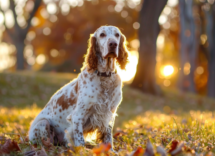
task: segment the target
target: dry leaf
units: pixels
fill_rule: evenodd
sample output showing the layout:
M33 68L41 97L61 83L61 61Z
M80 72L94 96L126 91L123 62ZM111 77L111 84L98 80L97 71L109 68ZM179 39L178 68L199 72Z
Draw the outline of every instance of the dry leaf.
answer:
M173 140L171 144L171 146L168 152L169 153L170 153L176 149L179 142L177 140Z
M3 153L7 153L8 154L13 151L21 151L17 143L17 141L16 143L13 139L12 141L9 139L8 139L1 148L0 150L0 154Z
M121 134L120 132L116 132L113 137L116 138Z
M142 156L144 152L144 149L142 147L138 147L135 152L132 153L131 156Z
M184 147L184 143L183 142L179 144L176 149L171 152L170 154L173 155L180 154L178 153L182 152L182 148Z
M99 144L101 145L97 148L94 148L93 151L94 154L99 155L102 153L108 152L111 147L111 144L109 143L107 144Z

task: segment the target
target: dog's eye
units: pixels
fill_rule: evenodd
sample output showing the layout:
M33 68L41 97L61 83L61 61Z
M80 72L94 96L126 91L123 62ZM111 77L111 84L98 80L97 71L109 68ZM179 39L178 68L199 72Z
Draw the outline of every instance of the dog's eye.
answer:
M101 32L100 37L105 37L106 36L103 32L102 34Z
M119 34L117 33L114 35L117 37L119 37Z

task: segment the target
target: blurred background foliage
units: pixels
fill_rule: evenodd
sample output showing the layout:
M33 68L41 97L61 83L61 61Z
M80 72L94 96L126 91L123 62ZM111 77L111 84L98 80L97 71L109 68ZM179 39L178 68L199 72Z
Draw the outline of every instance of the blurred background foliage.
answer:
M79 73L84 59L84 55L86 52L89 35L102 25L113 25L118 27L127 38L129 50L131 51L129 58L129 63L125 71L121 71L118 67L118 72L124 82L131 83L135 75L138 61L138 51L141 52L139 48L141 44L140 40L142 36L138 36L138 32L144 27L144 20L142 25L140 24L141 16L141 8L150 0L118 0L114 1L106 0L23 0L0 0L0 72L7 71L14 71L22 69L35 71ZM156 37L155 61L154 73L152 69L152 75L155 75L155 83L160 86L167 87L178 88L183 91L189 91L196 92L203 95L207 94L208 87L209 73L215 69L209 62L213 59L215 47L209 47L215 42L213 32L213 26L215 15L213 14L214 0L163 0L166 4L158 17L159 31ZM149 17L145 17L145 24L152 19ZM211 86L215 88L215 80L212 79ZM156 5L156 0L153 5L150 6L152 11ZM215 90L212 91L211 97L215 97ZM195 45L194 50L189 49L191 45ZM185 9L183 16L182 9ZM183 28L182 20L185 24ZM140 56L139 62L142 61ZM146 55L150 55L150 51ZM147 66L141 68L148 68Z

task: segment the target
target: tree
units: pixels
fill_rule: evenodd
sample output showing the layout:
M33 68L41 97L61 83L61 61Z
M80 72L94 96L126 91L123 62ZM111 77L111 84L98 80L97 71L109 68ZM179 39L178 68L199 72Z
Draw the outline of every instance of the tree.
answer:
M157 37L160 31L159 22L158 24L158 19L163 9L167 2L167 0L144 0L142 8L140 12L139 19L140 24L139 35L140 46L139 53L139 62L137 66L137 71L131 86L140 90L148 93L157 95L161 94L161 92L159 86L157 86L155 78L156 55L156 43Z
M197 46L195 31L195 23L192 10L193 6L193 0L187 0L189 1L183 0L179 0L180 20L180 27L181 31L180 32L180 63L179 78L178 83L179 89L183 91L187 91L196 92L194 80L194 73L196 68L197 48L198 44Z
M31 12L28 17L29 17L26 21L26 25L25 27L21 27L18 22L17 17L18 17L15 7L16 9L16 6L14 0L10 0L10 8L13 14L14 20L14 25L13 29L11 29L7 28L5 20L4 21L5 28L8 36L9 36L16 48L17 54L16 52L17 58L17 64L16 68L19 70L25 69L24 68L24 56L23 51L24 53L25 44L24 42L28 32L31 26L31 21L38 9L42 1L43 0L35 0L34 2L34 6ZM0 10L4 15L5 18L5 12L2 10Z
M208 70L209 74L208 81L208 85L207 87L208 93L207 93L209 97L215 97L215 43L214 45L215 41L215 4L214 4L210 7L212 8L205 11L205 12L207 24L206 29L208 41L209 46L208 47L209 56L208 65Z

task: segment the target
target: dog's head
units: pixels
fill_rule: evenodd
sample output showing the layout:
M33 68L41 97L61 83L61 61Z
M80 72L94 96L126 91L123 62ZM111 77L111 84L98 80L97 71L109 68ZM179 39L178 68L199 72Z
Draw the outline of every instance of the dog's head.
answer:
M111 26L102 26L96 30L94 34L91 34L89 41L89 46L86 57L85 58L85 65L89 66L88 67L88 71L97 69L98 61L98 57L101 57L102 59L115 58L116 58L117 61L121 69L125 69L125 67L128 61L128 51L126 45L126 39L125 37L117 27Z

